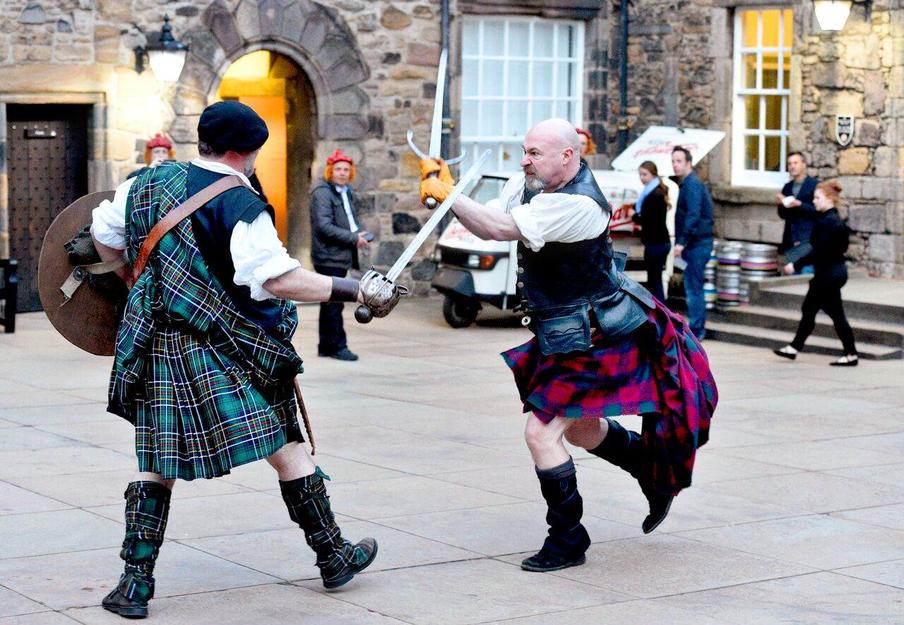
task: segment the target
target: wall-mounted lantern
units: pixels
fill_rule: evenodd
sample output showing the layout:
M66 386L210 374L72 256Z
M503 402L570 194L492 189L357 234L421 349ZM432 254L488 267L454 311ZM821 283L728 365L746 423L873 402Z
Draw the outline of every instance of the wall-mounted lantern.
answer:
M163 82L177 82L184 65L188 49L188 45L177 40L173 37L168 15L164 17L164 24L156 41L152 41L152 35L145 46L139 46L134 49L136 57L135 71L139 74L143 72L147 61L156 78Z
M822 30L831 31L838 31L842 30L849 16L853 2L850 0L814 0L814 9L817 21ZM871 0L861 0L864 6L867 21L870 19Z

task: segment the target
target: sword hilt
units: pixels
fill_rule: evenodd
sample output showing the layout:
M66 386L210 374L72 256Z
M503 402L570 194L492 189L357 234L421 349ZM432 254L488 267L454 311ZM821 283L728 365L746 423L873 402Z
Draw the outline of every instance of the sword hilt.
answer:
M428 209L433 210L440 204L436 199L432 197L428 197L425 202L425 205ZM427 176L427 178L434 178L438 177L438 173L432 173Z
M373 316L371 309L365 304L362 304L357 307L354 314L356 321L362 324L367 324L372 320Z

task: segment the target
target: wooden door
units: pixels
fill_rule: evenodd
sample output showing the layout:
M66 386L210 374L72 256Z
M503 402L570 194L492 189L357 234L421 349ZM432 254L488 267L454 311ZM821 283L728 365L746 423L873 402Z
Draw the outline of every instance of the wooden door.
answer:
M21 312L41 310L37 282L38 261L44 234L55 217L74 200L87 193L88 124L89 106L75 105L22 105L8 104L7 110L9 214L10 220L10 257L19 260L19 282L17 310Z

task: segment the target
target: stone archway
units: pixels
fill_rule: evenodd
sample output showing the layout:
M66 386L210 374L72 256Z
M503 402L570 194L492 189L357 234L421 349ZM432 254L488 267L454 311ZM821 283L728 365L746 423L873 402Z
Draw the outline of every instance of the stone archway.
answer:
M225 0L216 0L202 13L201 26L185 34L184 39L190 44L190 52L172 100L175 116L171 131L174 141L181 144L195 144L197 118L212 98L221 79L231 62L249 52L266 48L291 58L306 74L314 90L317 120L315 137L320 141L342 141L363 156L361 142L367 134L369 98L357 85L368 79L369 71L352 32L335 11L310 0L239 0L231 10Z
M191 48L179 82L175 87L172 99L175 116L170 132L181 158L196 153L198 119L205 106L216 99L219 87L230 65L248 53L264 49L287 57L301 69L313 94L312 121L313 161L322 164L332 149L340 146L358 162L364 166L364 139L368 131L369 97L357 85L369 78L369 71L352 33L335 11L309 0L239 0L231 10L225 0L215 0L201 15L201 25L184 35ZM306 209L290 211L287 245L292 253L306 262L310 241ZM310 171L311 160L308 156L300 166L310 169L290 177L289 186L296 204L308 202L308 186L316 171Z

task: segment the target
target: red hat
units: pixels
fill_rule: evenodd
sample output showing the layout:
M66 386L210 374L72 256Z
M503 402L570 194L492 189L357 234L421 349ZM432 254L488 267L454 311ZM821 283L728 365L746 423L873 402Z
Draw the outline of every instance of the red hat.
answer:
M346 162L352 165L353 163L352 158L342 152L337 148L332 155L328 157L326 161L328 165L333 165L339 162Z
M151 149L161 147L172 150L173 146L169 139L161 133L158 133L146 143L146 149Z

